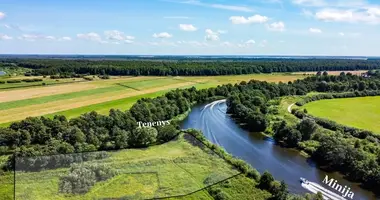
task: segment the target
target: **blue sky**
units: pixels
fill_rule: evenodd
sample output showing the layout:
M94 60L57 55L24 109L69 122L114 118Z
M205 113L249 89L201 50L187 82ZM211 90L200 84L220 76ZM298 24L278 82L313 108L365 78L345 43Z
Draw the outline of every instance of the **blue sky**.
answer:
M373 0L231 0L93 0L68 0L62 1L40 0L0 0L0 54L154 54L170 54L175 55L192 54L199 55L203 54L254 55L340 55L379 56L380 37L380 3Z

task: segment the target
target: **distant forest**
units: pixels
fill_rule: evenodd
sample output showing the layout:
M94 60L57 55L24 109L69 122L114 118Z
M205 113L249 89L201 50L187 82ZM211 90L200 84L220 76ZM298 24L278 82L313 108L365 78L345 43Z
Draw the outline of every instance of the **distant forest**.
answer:
M170 75L175 76L179 75L184 76L203 76L226 75L281 72L331 71L356 70L365 70L380 69L380 60L355 60L333 59L269 59L249 60L245 61L239 60L228 61L216 60L158 60L87 60L39 59L15 59L5 58L0 60L0 66L16 66L34 70L31 75L46 75L69 74L112 75L130 75L134 76L145 75L165 76Z

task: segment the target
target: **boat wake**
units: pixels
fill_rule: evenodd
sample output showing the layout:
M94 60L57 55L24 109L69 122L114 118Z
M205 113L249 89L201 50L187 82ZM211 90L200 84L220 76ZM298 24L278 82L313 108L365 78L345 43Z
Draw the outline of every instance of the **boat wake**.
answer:
M316 194L319 192L321 192L323 196L324 199L329 200L346 200L346 199L333 192L314 182L306 181L302 181L301 186L311 192L315 194Z

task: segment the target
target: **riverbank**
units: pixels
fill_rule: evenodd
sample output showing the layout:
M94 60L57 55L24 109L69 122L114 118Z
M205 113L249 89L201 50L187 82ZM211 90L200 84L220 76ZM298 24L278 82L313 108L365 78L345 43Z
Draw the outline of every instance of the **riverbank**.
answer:
M322 183L323 179L326 175L333 178L343 184L351 187L358 199L369 200L374 200L376 199L371 192L361 189L358 185L345 180L340 174L327 172L318 169L317 166L298 151L291 149L283 148L274 144L273 139L266 139L260 135L250 133L240 128L226 113L226 105L221 103L214 106L212 110L210 105L205 109L205 105L193 107L189 116L181 125L182 129L194 128L202 131L206 138L213 143L223 147L229 153L247 162L261 173L268 171L278 180L284 180L288 186L290 192L296 194L304 194L309 192L303 188L299 182L299 177L304 177L316 183Z

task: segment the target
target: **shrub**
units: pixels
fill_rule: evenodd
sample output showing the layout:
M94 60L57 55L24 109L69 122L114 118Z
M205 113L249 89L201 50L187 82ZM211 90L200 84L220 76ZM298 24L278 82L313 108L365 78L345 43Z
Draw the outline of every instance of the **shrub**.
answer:
M21 83L21 80L7 80L7 83Z
M70 171L68 175L60 177L59 182L59 193L78 194L82 194L87 193L96 182L104 181L111 178L117 174L115 171L105 165L82 165L74 164L70 169Z

